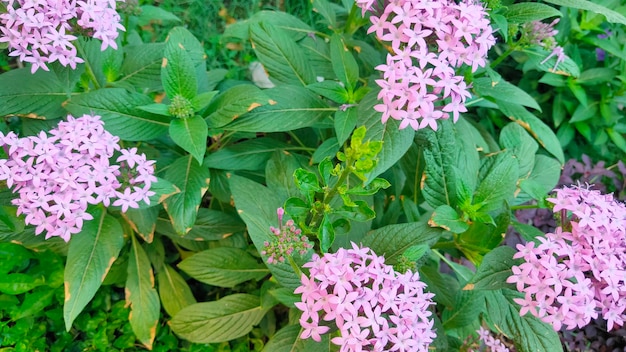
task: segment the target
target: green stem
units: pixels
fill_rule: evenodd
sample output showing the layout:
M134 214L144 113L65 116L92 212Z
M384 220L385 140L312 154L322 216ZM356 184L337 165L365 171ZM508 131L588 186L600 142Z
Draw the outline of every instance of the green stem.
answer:
M491 68L494 68L510 55L512 53L517 50L517 46L512 46L498 57L497 59L493 61L490 65Z
M529 209L537 209L541 208L540 206L535 204L536 205L523 205L511 206L510 209L512 210Z
M470 279L469 277L465 277L463 273L457 270L456 267L457 264L452 262L451 261L436 250L432 250L432 252L448 265L457 275L465 281L469 281Z
M297 264L292 257L293 256L288 256L288 259L291 266L294 271L298 277L299 279L302 275L302 272Z
M328 206L332 200L338 192L340 186L345 182L352 171L351 165L355 162L350 157L346 161L346 168L342 172L337 181L334 185L330 190L326 191L322 202L325 209L327 204ZM324 211L318 211L315 215L309 224L309 227L313 226L317 226L321 221L321 220L324 215Z

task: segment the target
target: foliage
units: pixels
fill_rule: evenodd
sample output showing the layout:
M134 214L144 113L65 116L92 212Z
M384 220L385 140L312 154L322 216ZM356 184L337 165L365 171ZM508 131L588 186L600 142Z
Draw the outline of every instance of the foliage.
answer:
M119 12L125 29L116 40L117 51L92 39L76 39L82 61L74 69L49 61L47 71L19 67L0 74L0 186L0 346L20 351L40 350L327 351L356 342L340 333L349 329L335 318L317 320L330 326L305 327L310 310L301 307L318 298L302 299L313 264L352 251L372 250L369 258L395 278L406 275L430 300L421 322L437 333L430 346L436 350L475 350L492 330L518 351L554 351L560 348L558 332L534 314L520 315L520 294L509 278L521 264L507 234L512 227L527 241L545 241L547 229L516 221L514 213L521 208L551 208L550 195L559 181L564 164L568 184L577 180L608 183L603 191L623 191L626 124L623 119L624 89L624 4L618 1L553 0L541 2L487 1L479 17L495 29L461 34L460 45L471 46L481 33L497 38L493 49L483 46L477 63L462 55L421 64L419 57L387 58L410 44L368 30L380 10L367 0L315 0L307 2L287 1L191 1L127 2ZM107 132L121 138L116 150L132 150L155 162L150 196L130 207L122 203L90 206L80 233L46 239L16 198L40 199L15 189L40 181L40 175L14 179L6 176L6 161L18 149L6 143L10 131L38 142L70 115L99 115ZM418 65L428 82L411 93L423 100L414 104L401 96L390 99L389 82L415 79ZM446 56L444 35L424 26L421 49ZM364 287L373 290L372 275L348 284L352 305ZM307 244L293 252L274 244L282 238L296 238ZM395 8L384 31L401 25L403 12ZM58 193L73 185L55 170ZM362 306L349 325L360 325L368 313ZM40 163L37 155L15 158L32 166ZM328 277L338 291L345 277ZM392 316L388 303L377 323ZM450 19L450 31L468 29ZM421 104L433 104L429 121ZM367 307L374 312L377 303L370 296ZM48 215L51 202L38 202ZM325 313L333 312L331 293ZM402 114L410 105L415 115ZM452 0L446 6L463 6Z

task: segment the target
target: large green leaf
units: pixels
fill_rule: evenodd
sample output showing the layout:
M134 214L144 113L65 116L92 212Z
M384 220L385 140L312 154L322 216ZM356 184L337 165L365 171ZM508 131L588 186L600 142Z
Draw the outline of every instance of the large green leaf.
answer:
M528 177L533 168L535 160L535 154L538 149L538 144L528 133L525 129L518 124L514 123L509 123L501 130L499 138L500 145L505 149L510 151L517 159L519 163L519 178L524 178Z
M73 236L70 242L64 276L65 288L64 318L67 332L69 331L74 320L94 296L112 265L117 258L124 243L122 228L119 222L113 217L107 214L103 208L98 207L93 209L91 213L94 219L85 223L81 232Z
M243 115L261 106L275 103L275 101L271 100L264 91L253 85L249 84L241 84L230 88L218 95L210 104L207 109L208 116L206 118L208 125L213 128L219 128L233 121Z
M445 121L443 121L436 132L429 129L424 129L419 132L428 143L424 151L424 159L426 163L425 174L421 181L422 193L426 201L430 206L435 207L443 205L449 205L455 208L457 201L457 180L460 176L456 167L457 161L457 154L460 150L457 137L455 138L453 126Z
M411 223L388 225L377 229L370 232L363 238L362 245L370 248L379 255L384 255L385 259L388 264L394 264L404 252L404 251L413 246L425 244L429 246L435 243L443 233L442 229L429 226L426 222L415 222Z
M616 23L620 23L626 25L626 17L618 12L617 12L599 4L590 1L584 0L545 0L546 2L551 3L557 5L570 7L579 9L586 10L604 15L609 22Z
M149 97L138 93L132 93L120 88L105 88L74 96L65 106L68 111L77 116L84 114L95 114L100 115L105 123L105 127L108 131L124 140L135 141L152 140L168 132L169 121L168 117L150 113L142 110L137 107L153 103Z
M481 291L458 291L456 297L455 304L451 310L446 310L442 316L443 326L447 329L451 329L463 327L468 325L475 324L478 320L480 313L486 312L484 297Z
M198 241L196 242L225 240L235 234L245 231L245 224L238 218L232 215L220 211L203 208L199 208L197 214L196 221L191 229L184 235L177 233L171 223L169 218L159 217L157 221L157 232L167 236L175 240L179 239L187 241Z
M553 155L562 163L564 163L564 155L559 140L550 127L546 125L543 121L520 105L514 104L510 104L503 102L498 102L498 106L503 113L510 119L526 129L537 141L540 145Z
M26 68L22 68L9 71L0 75L0 116L13 114L29 118L48 119L55 119L63 116L64 112L62 105L70 96L71 92L61 81L55 73L39 70L33 74Z
M197 115L192 117L186 118L175 119L170 122L169 131L170 136L175 143L188 152L201 164L202 164L207 147L208 127L204 119Z
M231 288L240 283L251 280L259 280L270 273L266 266L260 263L247 252L237 248L220 247L200 252L184 260L178 264L179 268L184 271L193 278L204 283L215 286Z
M241 20L227 26L223 34L223 38L227 40L231 38L235 38L241 41L248 41L250 38L250 27L252 24L267 23L280 28L286 32L294 41L298 41L310 33L314 31L314 29L295 16L284 12L276 11L269 11L263 10L255 13L248 19L245 20Z
M524 2L518 3L507 6L506 10L503 14L510 23L524 23L534 21L539 21L551 17L562 16L561 12L553 7L541 3Z
M124 48L126 56L121 69L123 77L117 81L120 83L126 82L138 89L146 89L150 91L157 91L162 88L160 75L164 48L164 43L149 43L139 45L129 46Z
M137 209L129 208L122 216L126 219L136 233L140 235L146 242L150 243L153 239L156 226L157 218L160 209L156 207L149 207L151 208Z
M196 303L196 301L189 286L183 277L174 269L168 265L166 263L157 274L158 289L163 307L170 316L174 316L182 309L188 306Z
M339 145L343 145L343 143L347 140L354 129L355 129L358 118L358 108L354 107L351 107L344 110L339 110L335 112L334 125Z
M178 234L183 235L189 232L195 223L199 206L203 196L207 190L210 179L210 173L208 168L200 166L196 160L190 155L178 158L166 171L165 178L175 184L182 191L171 196L164 201L164 206L170 217L171 223L173 227Z
M494 249L485 255L480 265L471 281L464 288L464 290L495 290L509 287L511 285L506 283L507 278L512 275L511 266L519 264L520 260L513 260L513 256L516 252L513 248L506 246L501 246Z
M480 211L486 213L503 207L503 202L513 198L517 183L519 171L518 162L513 153L503 152L485 160L480 170L483 177L474 194L473 204L480 205Z
M542 111L536 100L523 90L512 84L500 78L499 80L493 80L489 77L481 77L483 78L478 78L473 81L473 86L478 95L491 97L498 100L508 103L517 104L533 108L539 111Z
M199 208L197 214L196 220L191 230L184 235L178 234L171 224L169 219L159 217L157 220L157 232L173 238L180 238L199 241L216 241L230 237L233 233L245 230L245 224L239 218L217 210L213 210L205 208Z
M158 294L154 286L154 277L151 265L149 259L144 250L139 244L135 236L131 235L132 243L128 263L128 274L126 284L126 300L131 309L129 319L132 329L139 341L149 349L151 349L156 333L157 326L160 314L160 303Z
M515 298L523 298L523 294L509 289L503 289L501 290L495 290L483 291L486 298L487 310L489 314L490 321L500 329L504 335L513 340L517 351L522 352L551 351L561 351L561 346L559 336L550 325L546 324L530 314L520 317L519 312L519 305L512 300Z
M264 66L271 80L282 83L305 86L315 81L315 74L302 50L285 31L273 25L265 23L255 23L250 25L250 38L252 45L257 57Z
M357 112L358 116L357 125L363 125L367 128L364 140L382 141L382 148L377 157L377 162L373 170L367 174L368 182L370 182L399 161L413 143L415 131L409 128L400 130L398 121L393 119L388 120L384 125L381 121L381 114L373 109L374 105L378 104L377 95L377 90L372 90L365 96L359 104Z
M168 36L164 52L164 58L161 67L161 82L168 97L172 98L176 96L181 96L190 100L196 96L198 85L195 74L195 66L184 44L192 39L187 37L195 38L189 31L181 27L177 27L172 30L173 34Z
M284 327L274 334L264 347L262 352L307 352L311 351L320 352L331 352L330 335L328 334L321 335L322 341L317 342L310 338L306 339L299 338L304 329L298 324L295 325L289 325Z
M277 226L276 213L276 209L283 206L284 199L278 198L276 193L269 189L251 180L238 176L233 175L230 179L230 185L235 204L239 214L247 226L249 235L258 251L263 251L265 241L272 241L273 234L269 231L270 226ZM300 286L300 278L289 264L279 262L277 263L268 264L268 267L275 278L285 287L294 289Z
M308 127L320 122L338 109L331 107L316 95L305 88L296 86L283 85L263 91L271 100L276 103L259 107L229 123L222 128L229 130L247 132L273 132L288 131L301 128ZM333 123L329 119L328 123Z
M229 170L261 170L265 169L266 164L275 151L287 149L290 146L273 138L266 137L264 138L251 139L239 143L222 148L215 152L208 155L205 159L205 164L211 168Z
M331 37L330 44L330 55L333 68L334 71L339 80L351 91L356 87L359 77L359 68L356 61L340 36L335 34Z
M189 305L178 312L170 322L170 326L175 333L185 339L195 343L215 343L228 341L245 335L251 331L253 327L260 322L265 313L261 306L259 297L248 294L234 294L215 301Z

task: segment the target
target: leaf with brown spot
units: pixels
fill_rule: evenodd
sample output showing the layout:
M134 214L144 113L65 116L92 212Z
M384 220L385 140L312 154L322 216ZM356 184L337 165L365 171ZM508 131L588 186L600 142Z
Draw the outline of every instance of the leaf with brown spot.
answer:
M129 315L129 320L134 333L138 339L147 349L151 350L154 339L156 335L156 328L160 313L160 304L159 297L155 288L155 283L152 268L148 257L144 250L138 242L135 236L131 235L132 243L129 258L127 283L126 281L127 302L130 302L131 311Z
M123 233L120 223L106 212L103 207L98 207L91 211L94 219L85 223L80 234L74 236L70 242L64 276L66 297L64 307L64 318L67 332L69 331L74 320L78 315L91 300L97 291L124 244Z

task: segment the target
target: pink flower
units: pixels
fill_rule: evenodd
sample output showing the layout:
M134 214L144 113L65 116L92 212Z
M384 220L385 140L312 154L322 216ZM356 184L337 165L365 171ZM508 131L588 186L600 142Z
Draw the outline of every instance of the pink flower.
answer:
M261 255L268 256L267 263L272 264L278 262L285 262L285 260L296 252L302 255L306 254L313 246L308 240L306 236L302 235L301 230L296 227L293 220L289 220L283 225L284 208L278 208L277 211L278 220L280 227L278 228L270 227L270 230L275 236L271 242L267 241L264 244L264 250L261 251Z
M0 14L0 42L8 43L10 51L10 56L18 56L21 61L32 63L31 72L35 73L38 69L49 70L46 64L58 61L64 66L75 68L76 64L84 61L76 56L77 50L72 42L78 38L66 32L71 31L75 33L86 32L91 33L92 37L102 41L101 51L110 46L116 50L117 46L115 40L118 35L118 30L125 30L120 23L121 18L116 11L116 0L90 0L86 1L64 0L43 0L39 1L25 0L0 0L5 4L7 13Z
M322 256L314 255L312 261L303 266L311 271L308 276L303 274L301 278L302 285L293 292L302 294L301 302L296 302L296 307L303 311L300 321L301 326L305 329L300 338L322 338L318 335L330 331L330 325L323 322L334 322L341 336L332 338L331 342L342 347L340 351L427 351L435 336L433 329L434 320L430 319L433 294L424 292L426 285L419 281L419 274L409 272L402 274L395 272L392 267L384 264L384 258L377 255L368 248L361 248L354 244L352 249L340 249L334 254L327 253Z
M600 315L609 322L609 330L622 325L626 317L626 238L626 206L614 200L612 195L605 195L581 186L571 186L556 190L555 197L546 199L554 204L554 211L568 217L563 219L564 224L556 229L555 233L549 233L533 242L517 246L518 252L513 258L523 258L525 262L512 268L513 275L508 278L507 282L516 284L517 290L525 294L524 299L515 299L522 307L520 315L530 313L548 323L557 331L564 325L568 330L584 326ZM568 232L563 228L572 228Z
M375 68L383 73L383 80L377 80L377 84L382 88L378 97L383 103L374 107L376 111L382 112L382 123L391 118L401 121L400 128L410 127L416 130L428 127L436 130L438 119L447 119L452 115L454 122L458 120L459 114L467 111L464 104L470 95L462 75L457 75L455 69L465 65L470 66L473 72L486 65L487 52L495 43L488 16L481 4L472 0L456 1L448 0L442 1L397 0L384 2L383 5L374 5L375 1L356 1L364 12L372 12L370 19L372 23L368 33L374 32L379 39L390 43L392 53L388 54L386 64Z
M69 242L71 235L81 232L84 221L92 220L93 216L87 212L88 205L102 203L107 207L113 199L113 205L122 207L122 211L139 206L138 202L143 201L149 204L149 197L155 193L150 190L151 183L156 180L152 163L145 160L145 155L123 149L116 143L120 140L105 130L104 125L99 116L85 115L76 119L70 115L47 134L43 132L36 136L19 138L12 132L6 135L0 134L0 145L8 155L8 159L0 159L0 180L6 180L7 185L20 195L11 202L17 206L17 214L24 214L26 224L36 226L35 234L46 231L46 238L58 236ZM122 153L127 159L122 161L123 166L110 164L116 152ZM133 166L129 166L129 158L133 160Z

